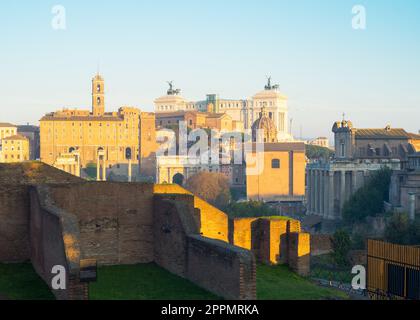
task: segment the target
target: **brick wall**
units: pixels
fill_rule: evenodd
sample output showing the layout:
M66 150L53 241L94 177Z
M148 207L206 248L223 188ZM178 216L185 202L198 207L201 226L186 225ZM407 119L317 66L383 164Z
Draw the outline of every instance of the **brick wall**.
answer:
M255 260L253 256L249 251L233 246L221 241L205 238L198 236L188 236L188 253L187 278L202 287L226 299L243 300L256 299L256 271Z
M138 184L99 182L70 185L60 185L50 186L51 196L58 207L73 213L77 216L80 229L80 240L82 248L82 259L96 259L100 265L148 263L153 261L153 184Z
M28 187L24 185L12 185L0 183L0 262L22 262L30 259L29 241L29 227L28 223L29 219L29 208Z
M294 232L289 234L289 265L292 270L300 275L304 276L308 276L310 273L310 234L306 233L300 233Z
M29 228L29 186L35 184L50 182L56 182L67 183L79 181L81 180L61 171L38 162L26 162L28 163L5 164L0 164L0 262L23 262L30 259Z
M206 202L200 198L194 195L194 207L199 210L200 218L200 232L204 237L220 240L227 242L229 241L228 238L229 229L228 224L228 217L225 213L211 205ZM192 195L192 193L186 190L178 185L174 184L163 184L159 185L154 185L154 194L177 194Z
M166 269L191 281L215 294L228 299L256 299L256 271L255 260L251 252L231 245L223 241L202 237L199 233L199 229L196 223L197 219L193 196L179 194L175 195L167 194L155 195L154 222L155 262Z
M50 288L57 299L64 300L70 299L77 300L84 300L88 299L87 290L87 285L80 283L79 279L80 253L80 248L77 218L71 214L54 206L50 200L47 187L37 187L30 190L31 207L30 212L30 225L31 259L33 267ZM61 266L65 268L66 272L66 290L54 290L52 287L52 280L55 275L52 272L54 266Z
M315 235L311 235L311 254L312 256L316 256L330 253L332 250L332 246L331 237L330 235L314 234Z

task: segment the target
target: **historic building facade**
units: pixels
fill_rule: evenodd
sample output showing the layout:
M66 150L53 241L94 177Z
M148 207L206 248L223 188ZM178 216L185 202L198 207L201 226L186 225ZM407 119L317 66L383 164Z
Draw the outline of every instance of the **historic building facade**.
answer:
M246 169L247 198L250 200L265 201L292 202L303 201L305 193L305 147L304 143L296 142L292 143L288 142L278 142L275 123L270 117L267 110L263 107L258 118L252 126L252 138L254 143L252 150L248 150L245 158ZM255 143L261 143L264 147L264 151L257 150Z
M163 113L185 111L192 111L216 113L225 113L231 117L233 121L244 123L244 129L250 129L259 116L263 108L265 108L270 118L274 123L277 130L277 138L281 141L289 141L293 139L289 132L288 117L288 98L280 93L278 85L272 85L270 77L263 91L259 92L250 99L240 100L220 99L216 94L208 94L206 100L193 102L185 100L180 94L180 89L174 90L171 82L170 87L166 95L155 100L155 109L156 113Z
M92 110L65 109L45 115L40 121L40 137L41 161L53 166L61 156L68 158L68 154L77 153L81 167L85 168L89 165L97 165L98 173L103 173L101 178L97 175L98 180L105 180L108 172L115 172L119 175L124 175L129 177L131 173L135 176L140 175L140 165L144 157L149 157L156 150L155 127L155 120L153 114L145 113L134 107L122 107L116 112L105 112L105 81L98 73L92 80Z
M382 129L356 129L350 121L343 120L335 123L332 130L335 136L335 156L333 160L328 162L318 161L308 164L306 172L307 184L306 198L308 215L319 215L326 219L341 219L341 213L345 202L349 200L352 194L365 184L371 173L385 167L395 170L400 170L402 163L419 147L420 135L408 133L402 129L393 129L388 126Z
M23 136L27 137L29 139L30 147L30 160L36 160L40 159L40 130L38 126L28 125L21 125L17 127L17 129L18 133Z
M404 163L402 170L394 171L391 178L390 193L390 203L395 210L409 214L410 218L413 220L420 214L420 152L408 156L408 161Z
M193 129L205 128L212 129L219 131L231 132L235 131L242 132L244 131L244 126L242 122L233 120L231 116L225 113L197 112L199 111L178 111L174 112L156 113L156 128L170 128L174 126L178 126L181 121L185 122L188 128Z
M1 142L2 144L0 154L0 163L11 163L28 161L30 157L30 150L29 139L21 135L13 135L2 139Z

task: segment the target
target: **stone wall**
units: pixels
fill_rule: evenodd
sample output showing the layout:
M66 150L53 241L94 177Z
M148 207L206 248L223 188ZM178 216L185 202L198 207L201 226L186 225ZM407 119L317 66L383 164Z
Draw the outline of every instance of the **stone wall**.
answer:
M8 164L0 164L0 262L23 262L30 259L29 228L29 210L30 206L29 199L29 186L41 183L59 182L64 184L81 180L70 175L38 162L26 162L28 163Z
M292 270L300 275L304 276L308 276L310 273L310 234L306 233L300 233L294 232L289 234L289 265Z
M81 283L79 279L80 265L80 245L77 218L73 215L65 211L54 206L51 202L49 195L48 189L44 187L37 187L30 190L31 207L30 214L31 262L36 271L47 284L57 299L65 300L69 299L78 300L88 300L88 291L87 284ZM52 287L52 279L56 275L52 273L54 266L61 266L65 268L66 274L66 290L54 290Z
M331 252L332 252L332 240L330 235L324 234L312 234L311 237L311 255L313 256L317 256L327 254Z
M205 237L224 241L228 242L228 217L225 213L211 205L206 202L200 198L194 195L194 207L199 210L200 218L200 233ZM162 184L154 186L154 194L177 194L192 195L192 193L186 190L178 185L174 184Z
M30 259L29 241L29 227L28 223L29 219L29 208L28 187L24 185L12 185L0 183L0 262L22 262Z
M82 259L96 259L100 265L148 263L153 261L153 184L137 184L102 182L92 182L70 185L53 185L49 186L52 198L57 206L67 211L74 213L78 220L80 231L80 241L83 249L81 253Z
M187 278L202 287L226 299L241 300L256 300L256 269L255 258L249 251L236 247L230 245L224 242L196 236L188 236L188 255Z
M191 281L217 295L227 299L256 299L256 271L255 260L251 252L231 245L223 241L202 237L199 233L199 229L196 223L198 213L194 206L194 197L190 195L179 195L162 194L155 195L154 224L155 262L164 268Z

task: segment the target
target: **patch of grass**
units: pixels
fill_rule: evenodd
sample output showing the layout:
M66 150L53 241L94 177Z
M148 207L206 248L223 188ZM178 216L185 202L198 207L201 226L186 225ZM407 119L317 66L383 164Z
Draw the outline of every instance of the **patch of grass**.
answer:
M259 265L257 268L257 298L260 300L306 300L339 299L345 299L349 298L346 294L340 291L328 288L324 288L317 285L305 278L301 277L289 270L288 266L271 266Z
M200 288L191 282L170 273L154 264L144 264L140 265L99 267L98 271L98 282L90 284L90 299L93 300L204 300L219 299L216 296Z
M25 263L21 264L0 264L0 296L7 299L14 300L52 300L55 298L46 284L36 273L30 263Z
M311 258L311 277L316 278L334 281L350 284L354 275L351 274L352 266L340 266L342 267L336 265L333 258L331 254L327 254Z

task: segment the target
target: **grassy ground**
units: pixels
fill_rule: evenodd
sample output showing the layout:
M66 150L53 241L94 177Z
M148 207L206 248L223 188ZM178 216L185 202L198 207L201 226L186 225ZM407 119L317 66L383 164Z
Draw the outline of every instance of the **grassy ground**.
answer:
M38 276L33 269L31 264L0 264L0 297L4 299L17 300L50 300L54 298L46 284Z
M95 300L189 300L211 300L219 298L188 281L172 274L154 264L143 264L145 265L100 267L98 271L98 282L90 284L90 299ZM332 289L319 287L306 279L298 276L284 266L269 267L260 265L257 270L257 289L258 299L265 300L313 300L337 298L348 298L345 294ZM48 300L53 298L47 287L35 273L30 264L24 264L4 265L0 264L0 298L6 298L14 300Z
M290 271L287 266L271 266L259 265L257 272L257 298L260 300L312 300L333 299L337 298L342 299L348 299L347 295L339 291L333 289L320 287L304 278Z
M325 254L327 255L323 255L311 258L311 277L316 278L334 281L350 284L354 275L351 274L352 265L340 267L335 264L333 259L330 254Z
M194 284L186 280L171 274L165 270L153 264L143 264L145 265L127 266L121 266L101 267L98 271L98 282L90 285L90 299L97 300L157 300L161 299L168 300L200 300L217 299L217 297L198 287Z

